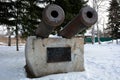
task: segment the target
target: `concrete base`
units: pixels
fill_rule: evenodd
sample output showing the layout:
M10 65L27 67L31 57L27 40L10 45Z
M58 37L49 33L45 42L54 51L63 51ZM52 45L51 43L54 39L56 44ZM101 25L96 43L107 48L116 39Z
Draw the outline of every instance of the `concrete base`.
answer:
M53 38L39 39L34 36L30 36L27 40L27 45L26 43L25 51L26 63L27 67L33 75L34 77L38 77L47 75L51 74L60 73L69 72L84 71L84 40L81 38L74 38L70 39L60 38ZM52 63L48 63L47 60L47 48L49 47L71 47L71 61L56 62Z

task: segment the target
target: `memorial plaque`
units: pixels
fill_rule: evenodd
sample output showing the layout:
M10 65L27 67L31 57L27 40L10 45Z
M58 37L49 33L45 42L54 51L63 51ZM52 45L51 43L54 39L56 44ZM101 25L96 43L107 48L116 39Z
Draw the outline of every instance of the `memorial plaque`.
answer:
M71 61L71 47L48 47L47 50L47 61L48 63L59 62Z

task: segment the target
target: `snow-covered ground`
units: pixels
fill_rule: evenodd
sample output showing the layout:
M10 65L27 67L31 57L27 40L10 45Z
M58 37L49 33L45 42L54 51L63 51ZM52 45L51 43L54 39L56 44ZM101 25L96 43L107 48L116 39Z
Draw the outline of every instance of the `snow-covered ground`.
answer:
M99 45L97 43L93 45L91 44L85 44L85 51L84 55L85 63L85 67L86 71L82 72L73 72L60 74L56 74L43 77L39 78L36 78L30 79L26 77L24 68L25 62L24 50L24 46L20 46L20 50L21 51L17 52L15 46L10 47L6 46L0 45L0 80L120 80L120 44L116 44L111 42L106 42Z

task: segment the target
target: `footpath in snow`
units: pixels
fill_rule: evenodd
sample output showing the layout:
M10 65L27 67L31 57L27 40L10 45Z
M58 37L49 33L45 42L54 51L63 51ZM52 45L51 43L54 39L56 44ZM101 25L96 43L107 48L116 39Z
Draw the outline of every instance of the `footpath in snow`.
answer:
M85 67L86 71L82 72L73 72L60 74L56 74L43 77L39 78L35 78L31 79L27 78L25 72L24 68L25 64L24 47L25 46L20 46L20 51L17 52L15 46L10 47L6 46L0 45L0 80L120 80L120 44L117 44L109 42L105 42L105 43L100 44L102 45L97 44L91 45L93 44L85 44L85 53L84 51Z

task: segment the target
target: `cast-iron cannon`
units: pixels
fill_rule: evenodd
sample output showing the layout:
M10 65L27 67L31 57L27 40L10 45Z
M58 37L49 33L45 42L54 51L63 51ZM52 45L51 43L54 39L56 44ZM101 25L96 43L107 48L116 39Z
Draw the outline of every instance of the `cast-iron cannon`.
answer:
M64 29L59 32L59 36L61 36L65 38L71 38L77 34L78 33L84 31L84 30L89 28L90 27L94 24L95 24L98 18L97 12L92 8L88 6L84 7L83 7L80 11L78 15L65 26Z
M51 5L46 6L44 10L43 9L42 20L39 26L36 31L36 36L44 38L48 38L49 34L58 26L61 25L64 20L65 16L63 9L59 6L54 4L49 4Z

